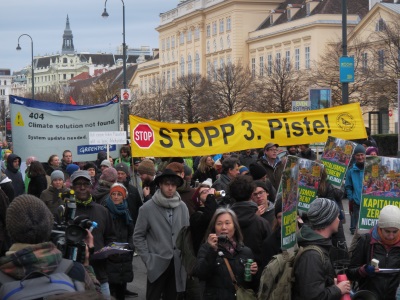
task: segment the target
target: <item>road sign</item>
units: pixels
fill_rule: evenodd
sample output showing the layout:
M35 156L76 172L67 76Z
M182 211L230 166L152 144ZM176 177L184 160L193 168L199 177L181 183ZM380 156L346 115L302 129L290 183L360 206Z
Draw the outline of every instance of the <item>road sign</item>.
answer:
M151 147L151 146L154 142L155 141L154 132L150 126L146 123L139 123L134 129L133 131L134 141L140 148L144 148L146 149Z
M340 71L340 82L345 83L355 82L354 81L354 57L340 57L339 61Z
M131 93L130 89L121 89L121 97L122 101L127 101L131 100Z

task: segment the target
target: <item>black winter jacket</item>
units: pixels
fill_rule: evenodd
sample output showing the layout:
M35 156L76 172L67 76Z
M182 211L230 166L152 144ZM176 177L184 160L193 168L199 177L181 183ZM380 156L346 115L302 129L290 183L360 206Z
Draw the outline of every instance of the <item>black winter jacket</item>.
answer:
M263 270L265 266L269 263L273 256L282 253L281 242L281 227L277 227L272 233L272 234L265 239L262 244L262 252L260 269Z
M347 273L348 279L358 281L360 290L369 290L378 296L380 300L396 299L396 290L399 285L400 279L399 273L385 274L377 273L372 277L368 276L359 269L364 265L370 263L373 258L379 260L379 268L400 268L400 243L397 244L387 249L377 240L371 237L371 233L367 233L360 236L355 249L353 253Z
M286 161L278 160L275 165L274 167L270 166L265 157L262 157L256 162L260 165L266 170L267 174L267 180L268 178L277 192L278 190L282 174Z
M37 176L33 176L30 180L28 187L28 194L34 195L35 196L39 198L42 192L43 191L47 189L47 180L45 175L39 175Z
M133 227L134 229L138 216L139 208L141 207L143 203L140 195L138 189L131 184L130 184L128 179L123 183L128 192L128 195L126 200L128 205L129 211L133 221Z
M295 283L293 287L293 300L339 300L341 297L341 292L339 288L334 285L335 272L329 257L329 251L332 246L331 239L323 237L315 232L307 225L303 225L301 229L297 234L298 245L304 247L311 245L319 246L324 254L325 259L323 262L320 254L314 250L307 251L302 254L298 260L294 268L295 278Z
M254 202L250 201L241 201L236 203L231 206L232 210L236 213L243 236L243 243L252 250L256 262L260 265L262 258L262 253L261 253L263 241L271 234L271 228L267 220L255 214L257 213L258 207Z
M227 258L238 283L238 285L242 286L247 289L256 287L258 283L253 281L249 282L244 282L244 263L249 259L253 259L252 251L248 247L242 246L237 246L237 252L233 255L232 255L224 249L219 249L216 252L208 243L204 243L200 248L197 256L197 260L193 270L194 274L193 275L206 282L204 294L204 299L211 300L234 300L236 299L234 286L231 279L230 275L223 258ZM252 276L253 280L256 276Z
M61 193L65 193L69 191L70 190L64 187L63 188L59 190L53 187L54 186L49 186L49 188L45 190L41 193L40 198L46 205L53 214L55 216L57 215L57 211L58 207L64 203L63 199L60 198L59 194Z
M217 174L218 174L217 170L213 167L211 168L210 168L204 173L202 173L198 168L196 171L193 175L192 179L191 180L191 185L193 186L195 185L195 181L198 180L200 184L201 183L207 179L210 178L211 178L213 183L214 182L217 180Z
M13 167L13 161L18 158L21 166L21 158L15 154L10 154L7 159L7 170L6 168L5 173L8 177L8 178L12 180L12 184L14 189L14 196L16 197L25 193L25 187L23 179L21 172Z

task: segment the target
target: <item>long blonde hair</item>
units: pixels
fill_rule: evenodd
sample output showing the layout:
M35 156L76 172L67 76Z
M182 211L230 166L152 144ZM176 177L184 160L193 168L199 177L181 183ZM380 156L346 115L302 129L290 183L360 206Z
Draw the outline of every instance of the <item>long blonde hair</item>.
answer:
M206 162L208 157L212 157L208 155L206 156L202 156L199 162L199 164L198 169L199 169L201 173L206 173L208 170L209 169L213 167L209 167Z

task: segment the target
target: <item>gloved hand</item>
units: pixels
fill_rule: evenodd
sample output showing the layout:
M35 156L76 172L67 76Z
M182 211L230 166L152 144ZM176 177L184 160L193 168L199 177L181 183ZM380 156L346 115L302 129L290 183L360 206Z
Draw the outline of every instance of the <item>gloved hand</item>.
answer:
M363 265L360 269L360 273L365 275L366 276L375 276L375 267L371 265Z
M352 214L353 212L353 207L354 201L350 200L349 201L348 203L349 207L349 213Z

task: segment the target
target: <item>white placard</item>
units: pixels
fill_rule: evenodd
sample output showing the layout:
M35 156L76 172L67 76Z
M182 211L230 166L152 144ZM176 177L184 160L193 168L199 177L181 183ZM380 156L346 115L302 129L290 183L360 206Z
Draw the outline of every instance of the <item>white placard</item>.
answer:
M112 144L125 144L127 143L126 136L126 131L106 131L104 132L89 132L89 144L91 145Z

